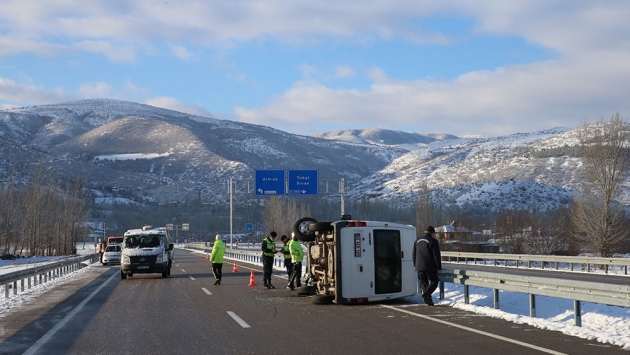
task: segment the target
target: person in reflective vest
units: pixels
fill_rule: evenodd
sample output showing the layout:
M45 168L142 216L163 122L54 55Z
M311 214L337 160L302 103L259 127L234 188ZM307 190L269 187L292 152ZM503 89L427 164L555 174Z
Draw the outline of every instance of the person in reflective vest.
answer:
M284 265L287 271L287 275L290 279L292 272L292 259L289 247L290 241L290 240L286 235L282 235L281 240L284 244L282 250L281 250L284 256Z
M272 231L264 240L263 238L262 247L263 275L264 287L269 288L267 289L276 288L271 283L274 255L277 251L275 248L275 244L274 240L277 235L276 231Z
M224 261L224 255L226 247L219 234L217 234L215 238L214 244L212 248L212 252L210 258L211 263L212 261L212 267L213 275L215 276L216 280L213 285L220 285L222 277L222 269Z
M289 247L292 259L293 267L293 271L291 275L289 281L288 286L291 290L295 290L295 286L301 287L302 269L302 262L304 257L304 253L302 247L297 239L295 233L292 233L292 239L289 243Z

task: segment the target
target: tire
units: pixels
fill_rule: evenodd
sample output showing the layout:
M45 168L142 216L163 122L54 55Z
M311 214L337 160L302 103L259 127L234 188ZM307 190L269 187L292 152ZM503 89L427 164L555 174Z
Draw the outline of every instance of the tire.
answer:
M127 274L125 274L125 273L121 271L121 279L123 280L127 278Z
M308 217L304 217L295 222L293 230L298 240L302 242L310 242L315 240L315 234L313 231L309 231L308 225L314 223L318 223L315 219Z
M329 232L334 230L334 228L331 223L332 222L315 222L313 223L309 223L307 227L308 231L317 232Z
M317 295L313 297L313 299L312 303L314 304L321 305L325 305L332 304L334 300L334 296L326 295Z
M102 263L103 266L107 266L107 263Z
M162 278L167 278L168 276L168 268L165 268L162 273Z
M297 288L297 294L301 296L307 296L314 295L316 291L314 285L309 285L311 286L304 286Z

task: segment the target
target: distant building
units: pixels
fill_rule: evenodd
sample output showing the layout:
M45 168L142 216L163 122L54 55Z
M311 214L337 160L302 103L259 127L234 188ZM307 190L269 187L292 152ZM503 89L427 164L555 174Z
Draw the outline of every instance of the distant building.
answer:
M467 241L473 239L473 232L465 227L460 226L454 221L449 225L445 225L435 228L436 232L436 236L438 240L446 241L451 240Z
M459 225L454 221L449 225L444 225L436 228L436 237L440 242L445 251L467 252L488 253L499 253L499 245L495 243L485 242L487 241L477 240L480 236L467 228Z

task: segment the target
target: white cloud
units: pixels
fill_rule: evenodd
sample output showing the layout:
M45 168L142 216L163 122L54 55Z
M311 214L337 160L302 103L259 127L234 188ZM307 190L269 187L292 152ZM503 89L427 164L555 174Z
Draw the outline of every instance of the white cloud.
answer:
M337 78L344 78L353 77L355 74L354 70L351 67L347 66L338 66L335 71L334 77Z
M630 63L630 54L623 57L601 55L581 60L561 60L468 73L451 82L411 81L392 81L379 67L370 71L370 76L374 82L369 90L331 89L319 83L308 81L298 83L263 107L252 109L237 107L234 112L236 119L247 122L266 125L301 133L308 133L304 129L312 130L366 127L381 127L425 131L430 127L431 131L458 134L479 134L487 136L552 128L556 126L579 126L585 118L605 117L618 111L623 115L630 114L630 103L624 97L630 90L630 68L625 63Z
M25 84L17 83L12 80L0 77L0 100L9 102L2 105L10 106L12 105L19 106L22 104L40 104L53 103L72 100L72 96L67 94L61 89L56 89L48 90L29 83Z
M96 98L111 97L112 92L112 88L110 84L105 82L99 82L95 83L89 83L81 85L79 89L79 93L86 98Z
M193 55L185 48L181 46L175 46L171 48L173 55L178 58L185 61L192 59Z
M130 63L135 61L135 49L130 46L116 46L108 41L85 41L81 41L75 45L80 50L97 53L105 54L109 61L113 63Z
M211 117L212 115L209 111L204 108L200 106L196 106L184 104L174 98L170 97L156 97L145 101L145 103L152 106L168 109L193 115L201 116L206 117Z

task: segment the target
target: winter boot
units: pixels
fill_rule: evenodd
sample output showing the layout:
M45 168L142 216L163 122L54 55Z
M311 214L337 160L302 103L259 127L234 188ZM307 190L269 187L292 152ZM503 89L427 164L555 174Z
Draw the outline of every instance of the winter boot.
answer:
M268 289L272 288L271 287L267 280L264 280L264 287Z
M275 286L272 285L270 279L268 282L268 286L273 289L275 289Z

